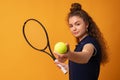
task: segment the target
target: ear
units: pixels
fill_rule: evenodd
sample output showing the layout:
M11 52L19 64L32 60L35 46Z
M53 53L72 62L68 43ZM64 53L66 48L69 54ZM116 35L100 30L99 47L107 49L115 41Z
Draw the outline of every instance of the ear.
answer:
M86 29L88 29L89 25L89 23L86 23Z

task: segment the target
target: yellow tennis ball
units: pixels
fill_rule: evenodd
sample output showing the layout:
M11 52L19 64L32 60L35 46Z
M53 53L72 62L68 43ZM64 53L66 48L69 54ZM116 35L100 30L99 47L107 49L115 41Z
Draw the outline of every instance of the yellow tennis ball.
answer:
M66 44L62 42L57 42L59 43L56 43L54 47L54 51L58 53L63 54L66 52L67 52L67 48Z

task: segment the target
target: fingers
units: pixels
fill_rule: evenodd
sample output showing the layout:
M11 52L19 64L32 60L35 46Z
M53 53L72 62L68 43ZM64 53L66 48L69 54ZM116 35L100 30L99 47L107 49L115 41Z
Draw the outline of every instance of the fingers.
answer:
M70 51L70 47L68 43L66 43L67 48L67 52Z
M66 54L60 54L56 52L54 52L55 56L57 56L59 58L66 58L67 57Z

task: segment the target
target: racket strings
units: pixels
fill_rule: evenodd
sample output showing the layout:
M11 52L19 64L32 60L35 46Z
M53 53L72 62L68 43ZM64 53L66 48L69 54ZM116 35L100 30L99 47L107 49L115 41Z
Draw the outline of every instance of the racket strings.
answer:
M50 45L48 34L45 28L38 20L34 19L29 19L27 20L26 20L23 26L23 34L26 41L29 45L30 46L34 49L38 51L41 51L47 54L54 60L56 59L52 52ZM46 51L46 50L48 46L49 52ZM28 23L32 22L31 23L31 24ZM30 28L32 29L29 29ZM31 32L33 33L30 33Z

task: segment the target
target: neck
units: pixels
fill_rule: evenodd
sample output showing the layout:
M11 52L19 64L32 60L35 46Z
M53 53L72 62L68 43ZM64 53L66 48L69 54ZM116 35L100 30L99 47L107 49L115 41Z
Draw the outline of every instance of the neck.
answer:
M79 38L79 41L83 40L87 35L88 37L88 34L87 34L83 35L83 36Z

